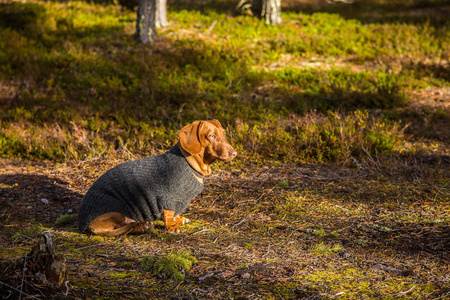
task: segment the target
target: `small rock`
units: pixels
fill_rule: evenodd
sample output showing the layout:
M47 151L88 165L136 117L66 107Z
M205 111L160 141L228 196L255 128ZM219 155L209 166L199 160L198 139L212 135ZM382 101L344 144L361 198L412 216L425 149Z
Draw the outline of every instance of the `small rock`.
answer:
M213 276L215 274L213 273L209 273L211 274L207 274L203 276L199 277L198 281L199 279L199 281L203 281L208 278Z
M48 205L49 203L49 201L45 198L41 198L40 200L43 204Z

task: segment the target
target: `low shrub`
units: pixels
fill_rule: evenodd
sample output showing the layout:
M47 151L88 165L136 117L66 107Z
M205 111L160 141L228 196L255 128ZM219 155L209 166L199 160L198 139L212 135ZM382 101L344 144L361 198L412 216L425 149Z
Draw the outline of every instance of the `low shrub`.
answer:
M313 161L328 162L345 161L352 158L359 158L401 150L400 145L403 135L398 124L381 119L377 119L369 115L367 111L357 111L345 114L330 111L324 114L311 112L301 117L293 116L289 121L271 120L265 123L251 124L238 121L235 130L232 134L232 139L238 144L242 154L249 156L257 156L263 159L275 159L281 161L309 162ZM284 126L280 126L280 122L285 123Z

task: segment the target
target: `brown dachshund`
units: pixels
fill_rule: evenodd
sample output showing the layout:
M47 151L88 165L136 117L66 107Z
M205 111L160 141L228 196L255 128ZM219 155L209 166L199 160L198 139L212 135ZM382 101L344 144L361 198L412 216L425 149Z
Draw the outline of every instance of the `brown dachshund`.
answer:
M173 233L180 232L180 226L190 221L180 216L187 208L191 200L203 190L203 176L211 175L211 166L216 160L229 161L236 157L237 153L225 138L225 131L217 119L208 121L196 121L189 125L182 128L179 134L179 142L167 152L160 155L123 163L106 172L94 183L86 194L80 208L78 218L78 226L81 232L91 233L106 236L116 236L122 234L140 234L146 232L150 225L150 221L162 219L168 232Z

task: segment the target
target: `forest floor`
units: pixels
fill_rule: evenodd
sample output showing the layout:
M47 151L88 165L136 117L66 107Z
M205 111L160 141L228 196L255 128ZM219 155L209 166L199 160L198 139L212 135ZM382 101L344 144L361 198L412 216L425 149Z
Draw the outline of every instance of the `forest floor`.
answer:
M347 299L450 299L450 201L450 157L439 154L402 158L394 156L370 159L360 163L356 169L327 164L283 164L255 166L248 162L239 168L224 166L207 179L204 191L192 203L186 216L194 222L183 226L182 234L172 235L165 232L160 222L148 235L107 238L83 235L76 229L76 216L61 224L55 224L58 218L76 211L87 189L100 174L122 161L99 159L87 161L73 161L62 164L14 159L0 159L0 203L2 207L0 237L6 277L2 276L0 293L6 299L11 294L26 299L64 296L68 299ZM59 288L42 285L20 267L22 255L30 251L38 232L51 231L58 254L63 254L67 267L66 284ZM163 255L174 251L187 251L198 260L182 281L144 271L142 265L143 257Z
M12 263L6 264L2 282L24 292L21 298L67 295L68 299L269 299L405 298L446 299L450 297L449 280L450 214L448 181L450 168L449 157L425 156L405 161L392 160L388 168L374 161L357 169L342 168L324 165L285 165L242 168L238 170L220 170L208 179L203 193L194 200L187 215L193 222L183 227L183 233L176 235L167 234L159 223L149 234L112 238L90 237L77 232L75 219L58 226L55 221L70 210L75 211L88 187L99 174L118 162L112 161L96 161L65 165L59 165L48 162L33 163L28 161L2 159L0 167L2 218L0 234L4 258L15 259L28 252L34 243L33 237L43 231L52 232L57 252L65 257L67 268L67 284L58 290L36 283L35 278ZM172 251L189 251L198 261L182 281L160 277L142 270L142 258ZM2 286L2 296L7 298L8 292L19 295L7 286Z

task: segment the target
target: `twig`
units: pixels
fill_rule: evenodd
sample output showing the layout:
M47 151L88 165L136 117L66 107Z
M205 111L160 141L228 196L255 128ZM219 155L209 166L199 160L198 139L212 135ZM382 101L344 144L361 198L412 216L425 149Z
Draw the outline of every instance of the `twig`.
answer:
M67 297L69 290L69 286L68 285L69 281L68 280L64 282L66 289L66 291L64 295L66 296L64 297Z
M96 246L98 245L93 244L91 245L86 246L78 248L76 249L78 250L85 249L91 247Z
M210 231L210 229L204 229L200 230L191 234L192 235L193 235L203 232Z
M181 129L177 122L171 117L167 114L165 110L160 107L158 108L160 108L162 113L164 117L173 122L174 124L177 128L177 129Z
M406 294L412 291L416 286L414 286L416 285L412 286L412 288L408 290L403 292L399 292L398 294L400 295L401 294Z
M208 278L214 276L214 273L211 273L207 274L198 278L199 281L203 281Z
M131 152L127 149L126 145L122 145L121 148L121 149L126 151L133 159L136 159L136 156Z
M262 197L271 193L274 189L278 187L278 185L275 185L275 186L271 188L271 189L266 192L263 192L259 197L254 200L255 203L257 203Z
M213 29L217 23L219 21L215 20L209 28L208 30L209 34Z
M354 0L327 0L327 3L332 4L334 2L339 2L347 4L353 4L354 2Z
M31 297L31 298L39 300L40 299L26 293L22 292L22 290L19 290L1 281L0 280L0 284L2 284L20 293L20 299L22 294L23 294L27 296L27 297Z
M353 160L356 165L357 165L358 169L362 169L362 167L360 163L352 156L350 154L350 158Z
M29 286L35 290L37 290L45 299L45 296L39 288L37 288L32 284L26 281L24 282L27 283Z
M450 295L450 292L448 292L446 293L440 297L439 298L435 298L435 300L445 299L443 298L447 296Z
M365 147L361 145L362 150L365 152L368 157L368 159L373 165L377 170L381 170L379 162L376 162Z
M270 249L274 246L276 246L281 244L283 243L277 243L273 244L269 244L269 246L267 248L267 252L263 255L261 256L264 257L269 254L272 250Z
M20 293L19 300L21 300L22 295L23 291L23 288L25 280L24 277L25 279L25 275L27 259L28 256L25 255L24 260L23 272L22 277L21 288Z
M233 229L237 226L241 224L247 220L249 218L246 217L244 218L240 221L232 226L231 229Z
M450 195L450 193L446 193L441 191L437 186L438 185L432 184L430 185L438 191L438 193L440 193L445 196L446 196Z

